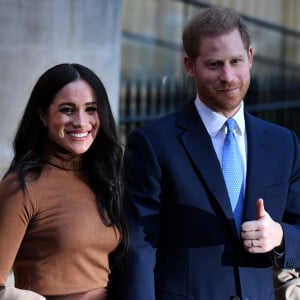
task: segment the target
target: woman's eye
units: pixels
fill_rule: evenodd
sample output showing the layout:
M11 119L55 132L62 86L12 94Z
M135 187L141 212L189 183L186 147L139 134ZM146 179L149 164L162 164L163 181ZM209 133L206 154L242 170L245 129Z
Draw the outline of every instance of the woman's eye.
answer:
M73 108L69 107L64 107L60 109L60 112L64 113L68 115L72 114L74 110Z
M86 108L86 112L91 113L97 112L98 110L99 109L95 106L91 106Z

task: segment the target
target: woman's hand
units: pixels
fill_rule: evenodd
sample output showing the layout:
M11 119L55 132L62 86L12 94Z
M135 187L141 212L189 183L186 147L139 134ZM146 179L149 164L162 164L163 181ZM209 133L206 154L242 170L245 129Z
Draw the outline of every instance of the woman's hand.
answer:
M32 291L19 289L14 287L6 287L0 290L0 300L46 300L46 298Z

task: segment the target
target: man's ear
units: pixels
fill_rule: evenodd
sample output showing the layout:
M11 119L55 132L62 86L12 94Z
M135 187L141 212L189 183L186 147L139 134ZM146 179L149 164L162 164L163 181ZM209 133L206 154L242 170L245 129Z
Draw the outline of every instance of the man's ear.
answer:
M184 59L184 64L186 72L188 76L193 77L195 76L195 71L194 73L195 67L194 62L189 56L185 56Z
M250 67L251 68L253 63L254 49L253 47L250 47L248 51L248 56Z
M43 109L38 109L38 114L40 119L45 127L47 127L47 119L45 113L41 110Z

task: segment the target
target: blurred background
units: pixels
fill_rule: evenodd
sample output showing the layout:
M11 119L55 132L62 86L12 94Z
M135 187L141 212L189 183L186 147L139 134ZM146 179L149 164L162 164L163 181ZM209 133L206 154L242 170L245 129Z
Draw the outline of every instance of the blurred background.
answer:
M295 131L300 138L300 19L297 15L300 11L300 0L211 0L207 1L187 0L0 0L0 66L1 70L0 107L0 170L4 171L12 155L11 142L31 89L39 76L52 65L63 62L78 62L86 65L95 71L103 81L107 89L114 114L119 126L120 137L125 145L127 136L133 129L142 124L174 110L184 103L196 97L193 81L186 76L183 67L181 37L182 30L188 19L204 8L214 5L220 5L234 8L243 15L249 24L255 53L251 87L245 101L248 110L265 119L285 126Z
M300 19L297 15L300 11L300 0L225 0L195 1L173 0L123 0L122 19L121 84L119 117L121 134L126 137L133 128L145 122L176 108L182 103L195 98L195 91L192 80L187 78L183 69L181 39L182 28L190 17L206 7L214 5L220 5L233 8L244 16L249 26L252 38L252 42L255 52L251 86L246 98L245 103L249 111L265 119L288 127L296 132L300 136L300 31Z

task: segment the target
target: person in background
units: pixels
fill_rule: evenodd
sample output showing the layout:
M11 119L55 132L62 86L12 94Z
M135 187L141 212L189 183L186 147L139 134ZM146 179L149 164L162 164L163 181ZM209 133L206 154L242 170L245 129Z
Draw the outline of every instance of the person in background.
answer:
M236 299L261 300L274 299L273 265L292 269L300 266L300 155L297 137L292 131L257 118L247 112L243 101L250 84L250 72L253 61L253 52L246 23L240 15L228 8L213 7L204 10L192 18L185 28L183 34L183 43L185 51L184 63L187 75L195 79L196 91L195 100L183 106L180 110L136 129L128 138L124 160L124 170L126 177L126 191L125 208L130 230L129 252L124 265L115 276L116 289L119 293L118 300L203 300L231 300Z
M101 81L93 71L83 65L64 63L52 67L40 77L34 87L17 130L14 141L14 157L0 185L0 284L1 288L0 299L98 300L107 299L107 289L111 267L109 263L112 254L117 261L125 250L127 241L126 227L121 208L122 187L121 174L123 151L118 139L114 120L106 91ZM15 288L4 287L11 268L14 274Z

